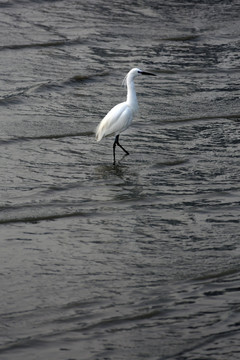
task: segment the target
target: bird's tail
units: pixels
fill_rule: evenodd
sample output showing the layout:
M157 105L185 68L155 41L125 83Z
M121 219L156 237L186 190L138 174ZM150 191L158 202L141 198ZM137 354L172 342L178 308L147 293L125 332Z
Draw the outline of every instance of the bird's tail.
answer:
M96 129L95 132L96 140L97 142L101 141L101 140L103 136L103 134L101 130L100 124L99 124Z

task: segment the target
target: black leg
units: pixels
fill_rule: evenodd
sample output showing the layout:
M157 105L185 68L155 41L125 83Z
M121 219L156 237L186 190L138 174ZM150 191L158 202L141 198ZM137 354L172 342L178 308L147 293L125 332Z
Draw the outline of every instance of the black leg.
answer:
M126 154L127 155L129 155L129 152L123 148L123 147L119 142L119 136L118 134L115 138L115 140L113 146L113 159L114 159L113 163L115 166L115 150L117 144Z
M123 148L123 147L119 142L119 135L117 135L115 140L117 145L128 155L129 155L129 152Z
M116 138L115 136L115 140L113 144L113 165L115 165L115 150L117 142L116 143Z

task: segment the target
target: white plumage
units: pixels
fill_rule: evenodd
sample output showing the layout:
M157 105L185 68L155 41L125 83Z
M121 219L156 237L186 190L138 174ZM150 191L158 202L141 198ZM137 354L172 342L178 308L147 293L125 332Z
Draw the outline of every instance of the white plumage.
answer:
M103 137L114 134L116 135L119 134L124 131L131 125L133 118L134 113L130 106L127 105L126 102L124 102L117 105L108 112L107 114L100 123L97 128L96 133L96 137L97 141L101 141Z
M134 83L134 78L140 74L145 75L156 75L151 73L145 72L137 68L132 68L124 79L127 85L127 100L113 107L102 120L98 126L96 130L96 140L101 141L105 137L109 135L115 135L115 140L113 146L113 156L114 160L113 162L115 165L115 148L117 144L121 148L127 155L129 154L119 143L119 135L128 128L131 124L134 116L138 110L138 105L136 93Z

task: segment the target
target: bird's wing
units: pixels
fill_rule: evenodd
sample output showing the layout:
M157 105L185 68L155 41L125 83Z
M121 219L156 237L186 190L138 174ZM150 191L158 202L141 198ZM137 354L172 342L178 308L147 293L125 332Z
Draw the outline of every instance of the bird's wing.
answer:
M131 124L133 116L133 114L126 102L124 102L117 105L111 109L103 119L98 126L96 130L96 135L97 141L99 141L105 136L107 136L113 134L118 134L127 129L130 124Z

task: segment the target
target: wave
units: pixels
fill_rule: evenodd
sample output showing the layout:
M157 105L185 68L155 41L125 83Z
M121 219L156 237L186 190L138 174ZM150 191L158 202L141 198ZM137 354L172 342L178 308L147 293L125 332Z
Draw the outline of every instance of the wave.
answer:
M58 213L35 215L30 215L15 217L9 217L0 219L0 224L21 223L19 222L26 223L35 223L41 221L48 221L65 218L74 217L82 217L87 215L83 211L77 210L75 211L63 213Z
M71 40L67 39L59 40L55 40L44 42L38 42L26 44L12 44L4 45L0 46L0 51L9 50L22 50L31 48L33 49L38 48L57 47L68 46L76 44L83 44L84 42L85 41L80 38L76 38Z
M162 121L162 124L180 123L196 121L216 120L221 119L233 120L237 121L240 120L240 113L233 114L229 113L224 114L208 115L196 117L192 117L186 118L187 117L181 118L177 118L173 119L165 120Z

